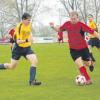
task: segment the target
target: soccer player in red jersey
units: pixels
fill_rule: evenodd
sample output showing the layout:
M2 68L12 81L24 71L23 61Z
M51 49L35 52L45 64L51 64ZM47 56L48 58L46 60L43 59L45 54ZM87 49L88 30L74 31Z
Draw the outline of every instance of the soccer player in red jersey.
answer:
M92 84L91 78L90 77L88 73L84 64L84 63L89 66L90 69L93 69L93 65L91 64L91 60L88 48L88 46L84 38L84 33L87 32L94 35L95 36L100 39L100 37L98 33L92 29L90 28L86 25L78 20L78 13L76 11L72 11L70 14L70 21L66 21L62 26L58 27L53 24L55 23L50 23L50 25L55 31L60 32L67 31L68 35L68 40L70 51L71 56L75 63L78 67L81 74L85 76L86 80L86 85Z
M14 41L13 37L14 39L13 35L14 37L15 28L11 28L13 29L10 29L9 33L10 41L10 46L11 50L12 50L14 42Z
M63 32L58 32L58 40L59 44L62 43L63 43Z

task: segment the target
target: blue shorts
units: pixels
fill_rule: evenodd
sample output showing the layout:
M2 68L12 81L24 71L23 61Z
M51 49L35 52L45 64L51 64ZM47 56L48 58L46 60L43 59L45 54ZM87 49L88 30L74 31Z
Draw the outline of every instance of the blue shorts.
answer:
M88 48L85 48L83 49L78 50L74 49L70 49L70 53L73 60L75 61L77 58L82 57L82 60L87 61L89 61L91 58Z
M91 45L92 47L97 46L95 47L100 48L100 40L97 38L92 38L88 41L88 45Z
M30 54L34 54L34 53L29 45L29 47L22 48L24 47L19 47L16 43L12 51L12 59L19 60L21 56L24 56L26 59L26 56Z

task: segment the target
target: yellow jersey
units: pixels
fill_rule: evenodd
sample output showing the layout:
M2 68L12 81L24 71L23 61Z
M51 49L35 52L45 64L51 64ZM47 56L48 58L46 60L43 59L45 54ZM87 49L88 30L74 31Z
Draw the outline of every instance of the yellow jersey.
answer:
M16 40L20 39L21 40L25 40L29 38L31 38L32 34L31 35L31 30L32 24L31 23L27 26L25 26L21 21L21 23L17 25L15 31L14 35L16 38ZM31 42L23 42L25 43L18 44L18 46L23 47L27 47L31 45Z
M94 21L90 21L92 22L89 22L89 27L94 30L96 30L97 27L95 22ZM90 34L89 33L89 38L95 38L95 36L94 36Z

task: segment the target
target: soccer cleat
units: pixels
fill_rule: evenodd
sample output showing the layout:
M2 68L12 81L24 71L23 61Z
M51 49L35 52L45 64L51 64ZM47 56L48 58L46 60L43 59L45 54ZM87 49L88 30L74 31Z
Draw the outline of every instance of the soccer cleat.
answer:
M94 66L92 64L89 68L89 69L92 73L94 69Z
M36 84L36 86L41 85L41 82L36 80L35 80L31 82L30 81L30 86L35 86Z
M89 80L85 82L85 85L91 85L93 83L91 82L93 81Z

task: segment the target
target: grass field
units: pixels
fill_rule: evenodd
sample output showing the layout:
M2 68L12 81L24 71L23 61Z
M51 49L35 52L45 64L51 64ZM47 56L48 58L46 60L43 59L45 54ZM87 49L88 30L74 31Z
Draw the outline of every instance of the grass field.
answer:
M22 57L16 69L12 70L0 70L0 100L99 100L100 94L100 53L95 49L93 49L94 55L96 59L95 70L93 73L89 72L92 78L94 83L92 85L88 86L79 86L75 85L74 78L75 80L75 76L79 74L79 72L76 66L73 62L69 54L68 46L65 44L61 44L61 45L54 43L56 44L36 44L32 46L38 57L39 62L38 66L37 79L42 81L42 85L41 86L31 87L28 85L29 73L30 64L23 58ZM0 45L0 63L9 62L11 54L10 49L8 45Z

